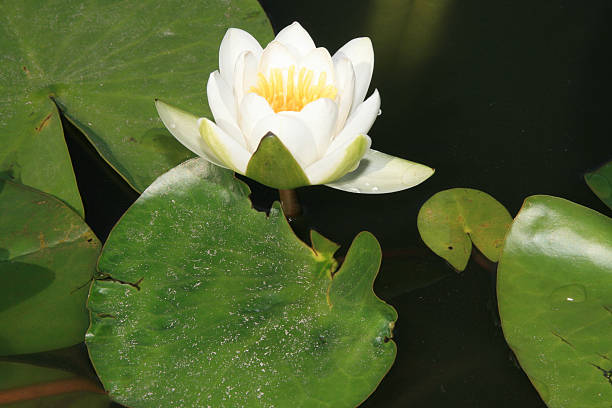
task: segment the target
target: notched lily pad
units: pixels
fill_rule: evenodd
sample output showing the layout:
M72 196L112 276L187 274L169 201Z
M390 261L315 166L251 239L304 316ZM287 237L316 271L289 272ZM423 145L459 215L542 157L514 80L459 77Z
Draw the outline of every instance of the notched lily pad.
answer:
M610 162L605 164L595 171L585 174L585 180L587 184L596 195L612 210L612 162Z
M505 337L517 356L521 365L549 408L585 407L594 408L610 408L612 396L612 219L594 211L563 199L547 196L528 197L514 222L506 238L498 270L498 303Z
M85 305L89 284L93 276L96 262L100 249L100 243L79 215L61 201L49 195L19 184L0 180L0 261L0 355L31 353L65 347L82 342L89 320Z
M472 250L472 242L491 262L497 262L506 232L512 222L512 218L504 206L488 194L477 190L464 188L454 188L437 193L424 203L418 214L417 224L420 235L427 246L438 255L446 260L458 271L464 271Z
M247 186L234 178L231 171L219 168L201 159L193 159L164 174L151 185L128 211L110 235L99 262L100 272L113 278L94 282L89 301L92 323L86 339L92 361L106 389L115 400L131 407L168 406L317 406L352 407L358 405L372 392L393 363L397 351L391 333L397 315L394 309L375 296L372 287L381 259L380 246L372 235L364 231L356 237L341 268L336 271L337 263L332 257L338 246L316 233L312 234L313 250L294 236L277 202L268 216L252 209Z

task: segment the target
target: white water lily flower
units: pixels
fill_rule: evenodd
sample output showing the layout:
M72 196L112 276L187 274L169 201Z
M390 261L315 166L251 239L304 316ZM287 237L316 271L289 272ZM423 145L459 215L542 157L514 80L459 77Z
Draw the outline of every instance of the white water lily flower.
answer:
M156 104L161 119L172 134L191 151L215 164L235 171L271 187L285 189L321 184L350 192L383 193L398 191L418 184L433 174L434 169L370 149L371 141L368 132L379 114L380 98L377 89L365 100L373 71L374 55L370 38L352 39L332 56L325 48L317 48L310 36L302 26L296 22L281 30L264 50L250 34L240 29L230 28L223 39L219 50L219 70L211 73L207 85L207 97L214 119L199 118L158 100Z

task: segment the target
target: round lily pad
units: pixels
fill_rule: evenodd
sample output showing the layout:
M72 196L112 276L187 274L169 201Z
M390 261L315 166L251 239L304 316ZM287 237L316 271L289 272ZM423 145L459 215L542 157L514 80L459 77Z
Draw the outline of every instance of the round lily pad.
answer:
M81 130L104 159L112 166L138 191L143 191L156 177L192 155L170 135L159 119L154 106L154 97L164 97L182 108L203 116L211 116L206 102L205 85L209 74L218 68L218 49L227 27L237 27L247 30L263 43L272 39L272 30L264 12L256 0L202 0L198 1L168 0L161 2L153 0L19 0L0 3L0 113L0 172L15 180L59 197L82 214L83 210L58 116L58 109Z
M191 159L161 176L141 196L112 231L99 262L99 279L92 285L89 302L92 321L86 340L92 361L102 382L112 398L130 407L255 406L316 406L355 407L372 392L393 363L396 353L392 332L397 315L394 309L375 296L372 287L381 259L380 247L372 235L364 231L356 237L340 269L333 256L337 246L317 233L312 234L313 249L294 236L277 202L267 215L252 209L247 186L234 178L232 172L215 166L202 159Z
M594 211L563 199L547 196L528 197L516 218L507 236L498 268L498 300L504 335L517 356L521 365L549 408L609 408L612 401L612 219Z
M512 222L512 218L504 206L488 194L478 190L463 188L455 188L439 192L426 201L420 209L417 219L417 226L422 239L431 250L451 264L457 271L464 271L472 250L472 242L491 262L497 262L506 232Z
M100 251L100 243L79 215L61 201L49 195L22 185L0 179L0 264L0 355L32 353L65 347L82 342L89 322L88 313L85 306L89 285L94 274L96 262Z

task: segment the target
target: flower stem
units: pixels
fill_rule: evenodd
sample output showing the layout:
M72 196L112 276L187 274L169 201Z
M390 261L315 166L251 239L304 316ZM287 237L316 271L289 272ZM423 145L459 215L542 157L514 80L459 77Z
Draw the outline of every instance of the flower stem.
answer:
M101 394L105 394L105 391L92 381L82 378L67 379L32 385L0 391L0 405L39 398L66 393L78 391L83 391Z
M279 193L280 197L281 205L284 213L287 218L292 219L297 217L302 214L301 208L295 189L279 189Z

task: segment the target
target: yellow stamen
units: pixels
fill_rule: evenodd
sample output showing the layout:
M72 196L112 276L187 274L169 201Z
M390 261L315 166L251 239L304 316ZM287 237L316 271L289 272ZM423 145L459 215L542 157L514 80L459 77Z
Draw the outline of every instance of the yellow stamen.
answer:
M303 67L296 73L296 69L294 64L287 69L272 68L267 79L262 73L258 73L258 78L257 85L251 87L250 92L254 92L266 99L271 107L275 112L286 111L299 111L307 104L321 98L326 98L335 99L338 90L332 85L327 83L327 76L326 72L319 73L318 82L313 81L314 77L314 72ZM283 75L286 71L286 77Z

